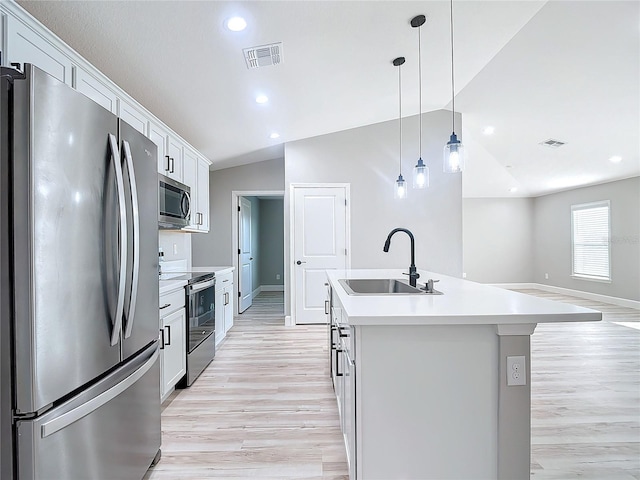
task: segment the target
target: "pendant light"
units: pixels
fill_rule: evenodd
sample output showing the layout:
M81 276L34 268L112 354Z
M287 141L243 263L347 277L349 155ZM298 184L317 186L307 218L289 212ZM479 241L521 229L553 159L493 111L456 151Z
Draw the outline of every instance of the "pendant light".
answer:
M455 132L455 98L454 75L454 48L453 15L453 0L450 0L450 22L451 44L451 76L452 98L452 133L449 140L444 148L444 156L443 169L445 173L455 173L462 172L464 168L465 156L465 150L463 145Z
M418 32L418 55L419 77L419 159L413 169L413 187L417 189L426 189L429 185L429 170L422 158L422 81L421 76L422 72L421 63L421 27L426 21L425 15L418 15L412 19L410 23L413 28L417 28Z
M401 67L405 62L405 57L398 57L393 60L393 65L398 67L398 76L399 98L399 162L400 166L399 175L394 185L394 197L397 199L403 199L407 197L408 190L405 179L402 175L402 107L401 84Z

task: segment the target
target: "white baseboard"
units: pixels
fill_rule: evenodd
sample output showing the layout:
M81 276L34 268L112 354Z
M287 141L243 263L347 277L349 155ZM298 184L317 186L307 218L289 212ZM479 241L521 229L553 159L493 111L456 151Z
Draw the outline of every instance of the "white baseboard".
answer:
M640 301L636 301L619 297L615 297L576 290L548 285L535 283L513 283L509 284L493 284L491 285L507 289L525 289L529 288L533 289L537 289L553 293L558 293L585 299L598 301L625 307L629 308L640 309Z
M533 283L501 283L499 284L489 284L489 285L506 289L541 289L539 284Z
M284 285L261 285L260 289L262 290L260 291L284 291Z
M284 285L261 285L252 292L252 298L254 298L262 292L284 291Z
M291 316L290 315L286 315L288 316L285 316L285 326L294 326L294 324Z

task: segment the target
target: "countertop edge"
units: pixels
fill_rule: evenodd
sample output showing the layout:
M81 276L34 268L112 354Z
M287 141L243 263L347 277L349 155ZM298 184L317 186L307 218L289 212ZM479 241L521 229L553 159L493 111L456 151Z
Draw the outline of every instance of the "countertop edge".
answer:
M505 325L597 321L602 321L602 313L591 309L529 295L431 272L419 271L422 280L429 278L437 278L442 280L441 287L445 294L441 296L406 296L402 297L382 296L350 296L338 282L339 278L403 278L402 270L391 269L327 270L327 278L337 296L345 315L342 322L354 325L387 326L414 325L444 326L457 325ZM464 304L466 298L475 303L473 307ZM472 311L477 303L478 313ZM434 313L428 313L428 309L433 309ZM365 299L370 300L365 305ZM496 297L491 299L492 294ZM401 298L405 299L403 304Z

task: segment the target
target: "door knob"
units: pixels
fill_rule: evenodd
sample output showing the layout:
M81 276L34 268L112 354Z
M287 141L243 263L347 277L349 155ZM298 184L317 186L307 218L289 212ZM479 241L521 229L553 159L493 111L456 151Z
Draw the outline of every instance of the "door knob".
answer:
M298 265L301 265L303 263L307 263L299 260L295 263Z

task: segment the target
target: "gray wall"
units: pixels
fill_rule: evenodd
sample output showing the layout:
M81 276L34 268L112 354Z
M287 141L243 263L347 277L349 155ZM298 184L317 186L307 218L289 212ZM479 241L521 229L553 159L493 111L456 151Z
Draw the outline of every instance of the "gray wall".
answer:
M235 212L232 206L232 191L284 191L284 162L282 158L268 161L210 172L210 231L206 234L192 234L193 266L229 266L233 264L232 227L232 216Z
M534 281L533 257L533 211L534 201L530 198L477 198L479 199L463 199L463 248L464 270L467 279L483 283L528 283Z
M431 185L427 191L410 190L408 199L398 201L393 199L393 186L399 172L398 145L398 120L390 121L293 142L285 144L285 173L287 189L293 183L351 183L351 252L352 268L408 268L410 261L408 238L401 234L394 237L389 254L383 253L382 248L389 231L396 227L406 227L414 233L416 240L416 265L421 268L459 277L462 272L462 211L461 174L442 174L442 150L451 133L451 112L442 110L423 114L423 157L430 169ZM412 168L418 157L418 115L403 120L403 176L410 181ZM288 226L288 203L284 221ZM461 122L459 116L456 123L460 129ZM289 242L287 230L285 243Z
M261 265L262 251L260 239L261 237L260 223L261 211L261 201L256 197L244 197L251 202L251 228L252 266L252 291L255 291L260 285Z
M260 285L284 285L284 206L282 198L266 199L260 199L260 217L259 221L260 229L259 247L260 255ZM275 277L279 275L279 280Z
M534 281L538 283L633 300L640 300L640 176L634 178L581 188L540 197L534 199L534 258L535 270ZM610 199L612 237L611 252L612 283L604 283L571 278L571 205L593 202ZM549 279L545 280L544 274L549 273Z

